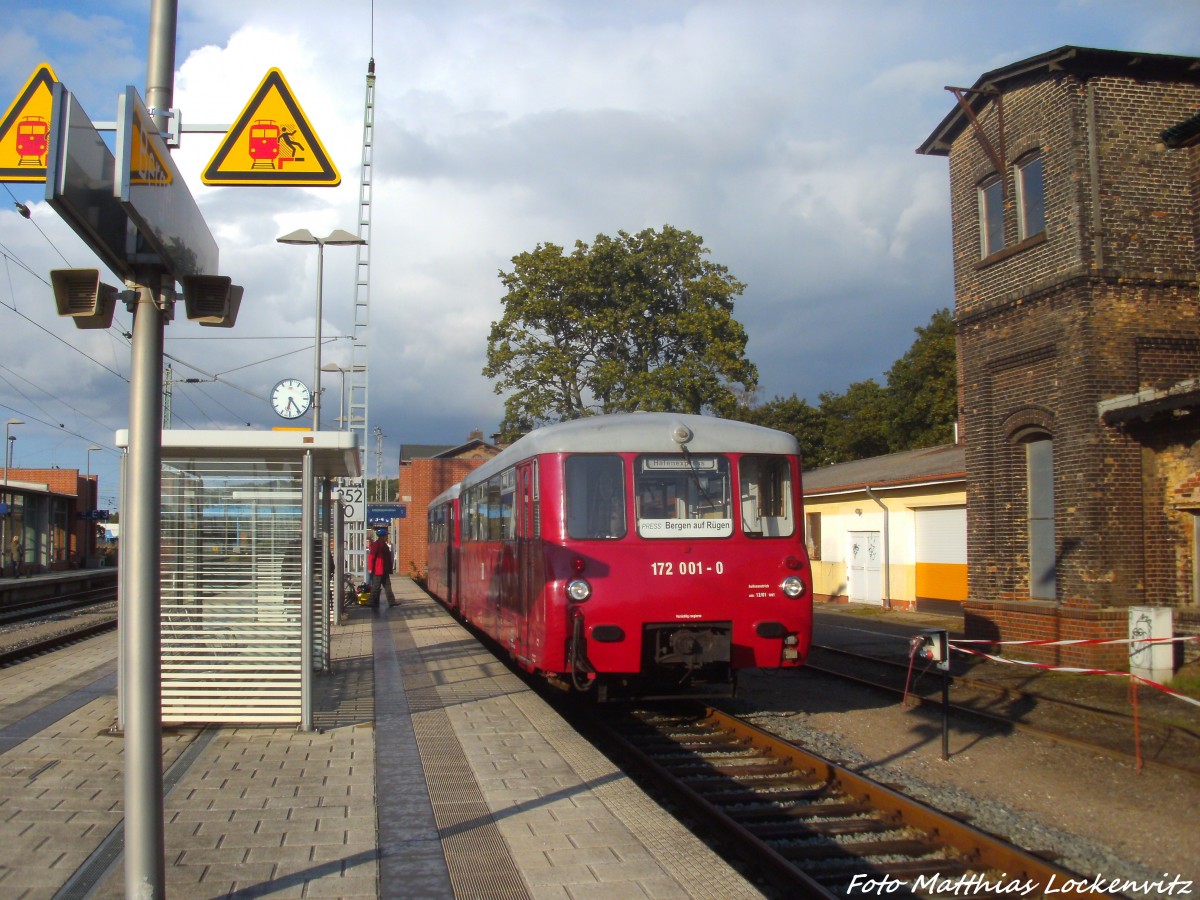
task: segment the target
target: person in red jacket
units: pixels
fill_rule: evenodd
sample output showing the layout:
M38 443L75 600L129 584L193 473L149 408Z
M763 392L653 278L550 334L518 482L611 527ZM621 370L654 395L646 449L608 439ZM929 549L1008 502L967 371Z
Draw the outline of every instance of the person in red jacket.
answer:
M376 530L376 538L368 547L367 571L371 585L370 604L373 608L379 605L381 590L386 593L389 606L395 606L397 602L390 581L393 565L391 549L387 539L388 531L385 527Z

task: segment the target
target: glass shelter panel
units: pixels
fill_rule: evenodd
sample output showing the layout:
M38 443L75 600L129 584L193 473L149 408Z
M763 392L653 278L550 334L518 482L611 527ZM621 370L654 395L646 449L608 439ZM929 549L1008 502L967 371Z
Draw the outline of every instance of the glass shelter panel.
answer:
M161 572L162 620L162 701L164 722L299 722L302 702L302 463L244 459L173 459L163 466Z

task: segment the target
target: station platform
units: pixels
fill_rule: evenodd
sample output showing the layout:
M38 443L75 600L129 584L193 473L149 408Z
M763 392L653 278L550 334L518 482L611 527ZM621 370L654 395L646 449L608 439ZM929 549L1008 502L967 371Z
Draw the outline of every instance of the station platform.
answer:
M287 728L216 726L166 729L163 734L167 895L174 898L255 897L396 898L762 898L763 893L659 807L409 579L392 580L400 605L380 612L361 606L332 635L332 672L317 677L313 733ZM112 732L116 719L116 635L106 635L0 672L0 894L6 897L124 897L122 737Z
M41 600L82 591L104 588L115 588L118 575L117 568L74 569L24 574L19 577L11 577L6 566L5 572L0 575L0 608L11 603L29 600Z

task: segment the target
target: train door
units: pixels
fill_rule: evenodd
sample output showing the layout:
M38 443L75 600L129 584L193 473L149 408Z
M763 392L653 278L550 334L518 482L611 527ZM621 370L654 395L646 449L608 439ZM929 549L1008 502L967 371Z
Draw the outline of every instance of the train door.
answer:
M539 500L537 478L537 460L533 459L518 467L517 480L517 520L516 524L517 566L517 609L519 617L518 654L526 659L534 659L540 656L540 648L533 646L533 636L542 632L543 609L537 601L542 585Z
M460 539L457 509L459 505L453 501L445 504L445 557L444 562L446 602L456 609L459 607L457 568L458 564Z

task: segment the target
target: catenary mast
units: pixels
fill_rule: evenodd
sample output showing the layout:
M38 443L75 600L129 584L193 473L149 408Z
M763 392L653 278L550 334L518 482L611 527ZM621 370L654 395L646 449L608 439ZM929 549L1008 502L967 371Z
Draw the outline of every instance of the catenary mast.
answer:
M365 482L368 426L368 343L370 316L371 201L373 176L373 157L375 66L373 55L369 62L366 81L359 207L358 235L364 242L357 246L351 361L349 377L348 430L357 435L361 470ZM366 494L364 490L354 518L346 522L347 571L361 576L366 570Z

